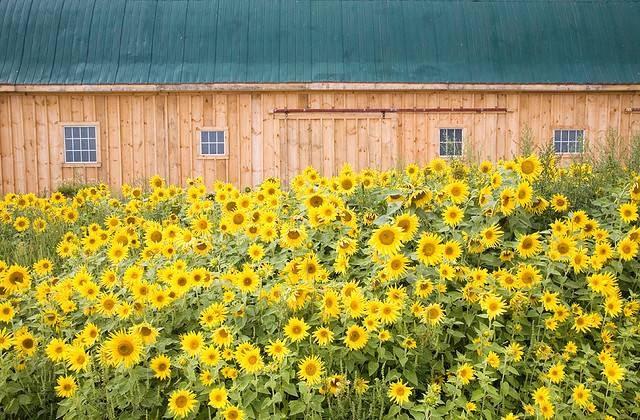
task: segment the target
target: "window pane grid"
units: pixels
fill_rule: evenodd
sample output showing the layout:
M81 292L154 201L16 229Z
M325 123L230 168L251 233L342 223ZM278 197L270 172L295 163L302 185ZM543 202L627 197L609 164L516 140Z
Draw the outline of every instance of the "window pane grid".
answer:
M582 153L583 151L584 130L554 130L554 148L556 153Z
M96 126L65 126L64 132L65 163L97 163L97 149Z
M461 156L462 154L463 137L461 128L445 128L440 130L440 156Z
M225 144L224 131L201 131L201 155L212 155L214 156L225 155Z

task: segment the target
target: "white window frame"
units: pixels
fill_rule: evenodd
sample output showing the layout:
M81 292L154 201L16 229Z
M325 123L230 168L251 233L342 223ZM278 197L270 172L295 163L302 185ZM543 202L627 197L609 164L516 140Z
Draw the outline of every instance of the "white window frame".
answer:
M465 146L465 131L466 131L464 127L438 127L437 137L438 141L437 144L438 156L445 158L456 158L464 156ZM460 154L446 154L444 155L440 154L441 146L441 130L461 130L461 149Z
M199 159L228 159L229 155L229 134L228 127L201 127L196 130L197 134L197 139L196 139L198 154ZM223 145L224 149L224 154L202 154L202 132L222 132L224 137L224 141Z
M552 135L552 140L554 147L554 151L556 155L579 155L584 153L585 148L586 130L578 128L554 128ZM581 143L582 151L577 151L573 152L567 151L568 152L556 151L556 132L570 132L575 130L576 134L576 139L581 138ZM579 137L577 132L582 132L582 137ZM566 144L571 144L568 139Z
M101 167L100 140L100 126L99 122L61 122L60 127L62 151L62 157L63 167ZM65 135L66 128L75 128L75 127L79 128L86 127L93 127L95 130L96 150L96 161L76 162L67 162L66 133Z

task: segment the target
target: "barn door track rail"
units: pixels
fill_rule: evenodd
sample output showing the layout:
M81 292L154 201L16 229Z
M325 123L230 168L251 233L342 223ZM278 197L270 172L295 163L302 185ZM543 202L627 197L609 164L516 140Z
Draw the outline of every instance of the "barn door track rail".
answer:
M272 114L284 114L286 117L288 114L321 113L381 113L383 117L387 114L404 113L502 113L513 112L507 108L501 107L468 107L446 108L439 107L435 108L274 108Z

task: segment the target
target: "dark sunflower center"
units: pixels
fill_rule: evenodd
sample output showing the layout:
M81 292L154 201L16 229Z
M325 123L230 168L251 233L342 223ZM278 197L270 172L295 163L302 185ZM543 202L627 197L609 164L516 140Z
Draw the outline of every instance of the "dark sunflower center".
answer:
M188 400L186 396L181 395L177 397L175 401L175 405L179 408L184 408L187 404Z
M535 168L535 166L533 162L527 160L521 163L521 170L524 174L528 175L534 172Z
M118 345L117 350L119 355L124 357L128 356L132 354L134 349L132 344L128 342L123 342Z
M380 232L379 237L380 242L384 245L390 245L394 242L395 236L395 234L390 230L382 230L384 231Z

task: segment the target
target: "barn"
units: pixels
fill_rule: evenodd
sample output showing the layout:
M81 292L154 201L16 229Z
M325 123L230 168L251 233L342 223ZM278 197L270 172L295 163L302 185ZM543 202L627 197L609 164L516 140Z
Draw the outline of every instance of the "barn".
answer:
M286 184L296 173L311 164L325 175L335 174L346 161L356 169L371 167L387 169L415 162L421 164L439 156L473 155L483 159L509 158L518 152L520 134L526 127L539 144L553 141L556 152L564 156L580 155L586 141L598 143L611 128L626 142L640 130L640 1L401 0L1 0L0 11L0 193L19 192L48 193L65 181L103 182L115 188L124 183L138 183L158 173L174 184L183 184L188 177L202 176L208 185L218 178L241 187L255 185L267 177L279 177Z

